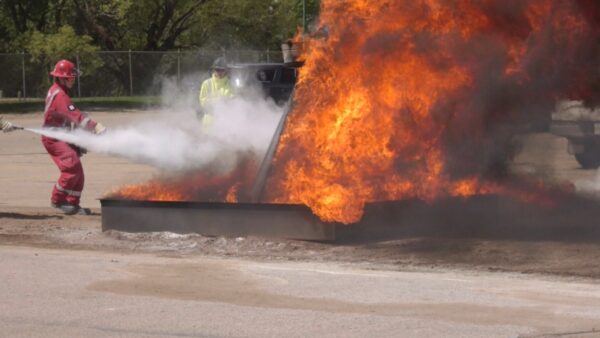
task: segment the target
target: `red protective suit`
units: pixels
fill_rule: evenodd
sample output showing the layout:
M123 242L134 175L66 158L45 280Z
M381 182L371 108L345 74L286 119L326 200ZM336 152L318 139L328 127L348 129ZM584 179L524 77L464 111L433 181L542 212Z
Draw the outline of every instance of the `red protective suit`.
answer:
M44 136L42 136L42 142L47 151L60 170L61 174L53 189L51 200L52 204L59 205L67 204L78 206L83 188L84 184L84 174L80 159L81 154L78 148L62 141ZM42 127L74 128L82 128L90 130L94 129L97 123L89 118L87 115L75 107L67 93L67 89L58 83L54 83L48 92L45 103L44 123Z

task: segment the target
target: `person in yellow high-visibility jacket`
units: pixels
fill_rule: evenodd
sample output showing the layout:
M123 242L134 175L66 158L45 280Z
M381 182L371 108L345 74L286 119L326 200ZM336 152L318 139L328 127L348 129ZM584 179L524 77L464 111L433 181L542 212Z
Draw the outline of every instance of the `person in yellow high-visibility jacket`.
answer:
M199 100L201 109L203 113L202 120L202 124L206 127L212 124L213 117L210 105L216 100L221 98L232 97L234 94L230 84L227 72L227 61L221 57L215 60L211 68L213 76L202 83L199 94Z

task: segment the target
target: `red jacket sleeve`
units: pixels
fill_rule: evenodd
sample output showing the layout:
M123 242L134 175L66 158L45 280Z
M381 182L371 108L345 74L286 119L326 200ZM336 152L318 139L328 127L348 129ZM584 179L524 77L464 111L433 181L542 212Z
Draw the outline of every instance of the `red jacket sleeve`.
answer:
M58 94L53 103L54 113L78 127L89 130L93 130L97 123L89 117L84 113L74 106L69 96L62 92Z

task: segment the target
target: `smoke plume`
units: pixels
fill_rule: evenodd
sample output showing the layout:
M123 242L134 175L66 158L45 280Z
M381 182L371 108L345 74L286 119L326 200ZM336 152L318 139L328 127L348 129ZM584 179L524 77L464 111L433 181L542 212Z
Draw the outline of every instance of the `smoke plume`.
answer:
M134 162L147 164L169 172L185 172L196 170L210 169L214 173L227 173L234 169L243 154L244 158L249 155L261 159L268 146L281 114L281 108L272 102L257 98L236 98L215 105L213 122L209 127L203 126L200 118L196 116L194 106L197 99L197 92L182 93L168 80L163 87L163 97L166 104L157 115L145 115L145 119L126 126L113 126L104 134L98 135L82 130L69 131L53 128L28 130L67 142L94 152L124 158Z
M600 102L600 19L600 6L597 1L505 0L472 1L354 0L343 1L325 0L321 2L320 31L328 33L302 39L305 65L301 71L293 109L288 120L267 186L272 202L306 204L323 219L350 223L361 219L365 202L414 198L432 200L445 196L462 196L495 191L487 185L511 178L508 165L518 149L513 136L520 130L547 130L551 111L558 100L577 99L589 104Z

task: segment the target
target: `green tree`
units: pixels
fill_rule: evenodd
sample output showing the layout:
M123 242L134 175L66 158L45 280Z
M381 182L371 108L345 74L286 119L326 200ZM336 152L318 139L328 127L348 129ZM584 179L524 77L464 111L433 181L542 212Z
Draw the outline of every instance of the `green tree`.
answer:
M2 50L21 51L33 31L45 34L55 33L65 25L72 26L78 35L88 35L93 38L93 43L103 50L127 50L162 51L180 48L205 47L209 46L216 47L277 48L280 42L290 37L303 22L303 3L305 2L308 22L314 21L318 13L319 0L55 0L3 0L0 4L0 41Z
M194 25L198 23L198 12L205 7L209 0L122 0L96 0L92 1L70 0L74 3L77 22L80 30L93 37L95 43L105 50L167 51L181 47L178 42L181 36ZM121 54L105 54L105 67L113 76L119 80L121 88L129 88L129 60ZM134 64L133 74L139 83L152 83L154 71L161 62L161 58L154 55L147 55Z
M219 2L213 2L202 15L204 25L195 28L204 30L204 41L194 41L195 34L190 36L190 44L197 45L202 45L215 48L256 48L261 49L272 48L278 48L282 41L293 35L296 28L293 12L293 3L289 1L272 0L268 1L260 0L228 0Z
M39 62L55 59L61 55L72 57L73 53L83 54L96 47L104 51L130 50L147 51L166 51L180 49L207 48L217 50L230 48L241 49L278 49L282 41L291 37L302 24L302 0L1 0L0 5L0 52L15 52L30 51ZM107 53L101 56L107 75L93 81L112 81L115 77L120 84L107 82L106 87L129 88L129 65L127 54ZM138 82L147 83L151 81L155 69L160 65L164 67L165 63L159 54L146 54L137 60L132 71ZM319 0L306 0L308 20L313 21L318 11ZM102 63L94 61L85 67L87 74ZM0 59L0 68L4 61Z
M95 52L99 51L99 47L92 44L92 37L85 35L78 35L71 26L66 25L59 28L56 33L45 34L35 30L29 33L26 41L25 50L31 55L33 64L42 65L42 69L49 70L57 60L63 59L78 60L80 55L85 61L85 66L78 64L77 66L86 70L82 75L83 78L88 74L93 74L98 68L102 66L102 61ZM48 79L47 72L43 70L42 75L43 80L41 86L48 86Z
M278 49L281 43L294 35L303 22L303 0L224 0L209 2L204 10L198 13L201 24L190 28L188 34L183 37L187 45L214 48L221 48ZM307 20L310 24L318 16L319 0L306 0L306 8Z
M94 38L96 43L106 50L129 49L149 51L162 51L177 48L177 39L196 22L198 13L210 0L182 0L138 1L126 0L122 1L112 0L97 0L93 1L73 0L78 22L82 30Z
M302 27L304 23L304 13L306 14L307 30L310 30L311 25L315 22L319 14L320 2L319 0L294 0L295 4L296 21L298 26Z
M62 13L68 13L69 1L61 0L3 0L0 6L0 33L0 43L3 50L7 50L22 51L27 43L27 39L32 31L44 32L50 32L55 31L63 25L63 23L68 23L69 17Z
M85 35L77 35L71 26L65 25L60 28L56 33L45 34L38 31L31 32L26 48L29 53L34 57L41 57L45 56L51 59L71 58L78 54L86 53L86 54L98 51L99 47L92 44L92 37Z

